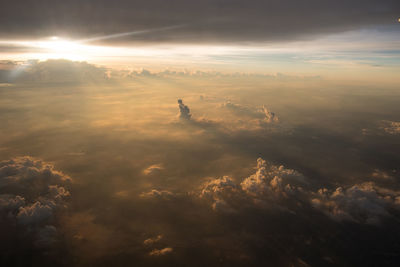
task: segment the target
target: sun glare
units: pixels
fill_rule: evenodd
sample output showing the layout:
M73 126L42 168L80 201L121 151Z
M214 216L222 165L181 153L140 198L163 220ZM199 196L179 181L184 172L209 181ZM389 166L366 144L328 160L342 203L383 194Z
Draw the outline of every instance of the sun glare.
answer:
M98 56L111 55L113 54L113 47L107 47L84 44L78 41L74 41L55 36L53 36L46 39L36 40L30 40L20 41L8 40L0 41L0 44L25 48L29 48L31 51L27 53L20 53L18 58L27 60L28 59L37 59L41 60L54 59L65 59L79 61L85 61L90 60Z
M55 36L50 38L50 40L36 42L32 45L40 49L44 49L42 57L44 59L50 59L48 58L56 59L60 58L74 60L83 60L87 59L85 55L88 53L89 47L78 43L73 41L65 40Z

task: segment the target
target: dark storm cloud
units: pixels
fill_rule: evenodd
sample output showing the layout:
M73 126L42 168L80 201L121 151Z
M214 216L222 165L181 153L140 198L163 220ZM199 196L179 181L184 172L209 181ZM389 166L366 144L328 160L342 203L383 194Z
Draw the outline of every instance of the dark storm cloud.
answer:
M153 29L157 31L145 32L141 35L121 36L124 40L149 41L191 42L208 41L268 41L301 38L308 35L329 33L353 29L366 26L395 23L400 10L400 2L396 0L373 1L375 0L333 1L310 0L306 1L280 1L276 0L268 1L215 0L197 1L176 0L172 1L154 0L116 1L96 0L80 1L74 0L70 1L36 0L21 1L4 1L0 13L0 38L19 37L33 37L55 35L65 35L85 39L112 34ZM157 30L172 26L180 26L162 31Z

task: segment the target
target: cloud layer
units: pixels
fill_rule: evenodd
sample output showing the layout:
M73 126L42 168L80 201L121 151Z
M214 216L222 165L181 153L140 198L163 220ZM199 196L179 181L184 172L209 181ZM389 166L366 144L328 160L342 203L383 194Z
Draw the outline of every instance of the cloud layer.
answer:
M38 1L19 1L7 2L0 12L0 34L10 36L49 36L61 34L72 35L82 39L120 33L136 31L142 31L142 34L127 35L124 39L140 41L198 42L205 41L211 42L232 41L265 41L303 38L308 35L319 34L341 31L372 25L394 23L397 19L400 7L398 1L393 0L375 1L321 1L313 0L305 2L293 1L257 1L245 2L237 0L231 1L212 0L202 1L190 1L176 0L171 3L159 0L145 1L141 0L129 1L125 0L119 1L117 5L104 0L99 1L89 0L83 4L76 0L66 2L43 0Z

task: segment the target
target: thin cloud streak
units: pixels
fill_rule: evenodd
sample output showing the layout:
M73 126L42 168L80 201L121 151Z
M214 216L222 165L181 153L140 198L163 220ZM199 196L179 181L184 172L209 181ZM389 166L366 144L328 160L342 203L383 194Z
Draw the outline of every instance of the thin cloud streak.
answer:
M140 35L145 34L156 32L160 32L167 31L184 27L187 25L183 24L180 24L182 25L177 25L159 28L150 29L146 30L141 30L128 32L112 34L108 35L90 38L77 41L79 43L88 43L98 41L113 39L121 38L123 37Z

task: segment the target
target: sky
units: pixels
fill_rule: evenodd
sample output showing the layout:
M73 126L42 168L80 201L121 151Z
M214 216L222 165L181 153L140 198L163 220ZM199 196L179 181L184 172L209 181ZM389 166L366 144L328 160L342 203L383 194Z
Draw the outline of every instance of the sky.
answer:
M253 1L246 3L239 1L176 1L167 4L163 1L119 1L115 3L107 1L41 1L12 1L0 12L0 44L2 58L6 60L53 59L61 58L111 66L115 68L180 69L254 72L270 74L280 72L304 74L319 73L330 76L332 71L345 76L350 69L351 75L365 77L362 73L367 72L381 79L393 78L398 69L400 34L399 14L400 6L398 1L308 1L304 3L293 1Z
M400 22L400 1L341 1L310 0L302 1L176 0L170 1L152 0L10 1L4 0L0 14L0 266L230 266L399 266L400 260Z

